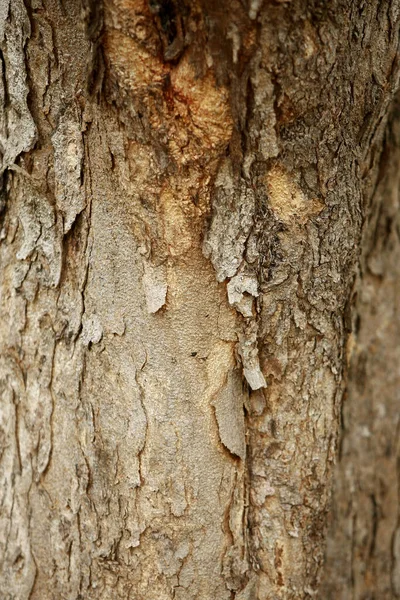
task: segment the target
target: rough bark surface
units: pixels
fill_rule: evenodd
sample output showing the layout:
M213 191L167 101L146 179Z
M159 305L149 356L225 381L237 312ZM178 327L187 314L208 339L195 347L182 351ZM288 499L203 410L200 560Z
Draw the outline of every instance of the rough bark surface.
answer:
M354 297L361 272L366 291L377 300L395 293L390 262L358 268L369 214L385 195L379 191L383 142L393 95L398 86L399 2L389 0L310 2L143 0L2 0L0 6L0 138L2 158L0 312L0 478L0 541L1 589L6 600L108 600L112 598L136 600L262 600L315 598L321 577ZM334 582L335 556L342 543L337 527L348 527L346 461L365 472L352 453L361 451L353 432L344 438L337 480L336 524L328 551L326 597L357 598L366 588L361 524L354 529L350 596L346 571ZM391 537L368 551L376 570L391 543L392 561L384 593L399 594L400 539L393 522ZM370 304L361 320L356 356L367 352L371 337ZM381 497L376 489L362 494L377 528ZM368 412L370 405L352 377L348 395ZM380 397L379 365L371 359L372 390ZM394 396L387 385L388 410L394 410ZM384 466L393 470L394 449ZM391 439L397 434L387 416ZM349 423L355 409L347 402ZM394 299L381 313L395 309Z
M384 145L377 184L373 194L363 239L358 288L352 319L353 327L347 344L349 368L346 395L343 407L343 416L339 458L335 476L335 490L331 525L328 537L327 556L321 598L389 600L400 597L400 416L399 412L400 374L399 370L400 360L400 212L399 208L400 178L400 101L394 106Z

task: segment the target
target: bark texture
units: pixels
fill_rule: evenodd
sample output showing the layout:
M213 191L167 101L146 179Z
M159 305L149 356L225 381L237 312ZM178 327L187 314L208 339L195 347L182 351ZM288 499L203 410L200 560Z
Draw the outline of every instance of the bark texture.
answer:
M386 258L386 233L383 214L394 214L398 198L389 194L394 178L382 177L382 153L392 98L398 86L399 6L398 0L285 2L186 0L67 0L2 0L0 7L0 135L2 163L0 310L0 478L0 540L1 584L6 600L108 600L114 598L137 600L296 600L316 597L321 578L348 350L354 348L336 489L333 531L328 548L324 597L361 598L363 593L400 595L398 514L392 506L389 538L376 536L382 502L396 503L394 490L375 489L365 458L380 452L390 478L394 472L396 428L393 423L395 377L392 385L381 379L380 365L366 354L372 346L391 336L380 361L396 365L395 337L386 319L396 309L395 253ZM379 445L361 450L358 431L368 440L370 410L382 416L381 436L392 439L389 454ZM391 561L382 589L375 579L391 546ZM372 381L368 399L357 378L360 364ZM358 281L358 335L349 336ZM359 496L345 492L359 472L364 483ZM352 559L337 572L341 545ZM369 315L382 296L381 313ZM372 521L361 510L367 502ZM364 530L371 541L365 551Z
M321 597L347 600L352 598L388 600L400 597L400 482L400 425L399 402L400 380L399 366L400 312L400 229L399 225L400 159L400 103L396 101L387 132L380 164L378 181L373 194L364 234L357 295L355 301L352 332L348 340L348 381L343 410L342 430L338 464L335 475L335 490L330 532L328 536L327 560Z

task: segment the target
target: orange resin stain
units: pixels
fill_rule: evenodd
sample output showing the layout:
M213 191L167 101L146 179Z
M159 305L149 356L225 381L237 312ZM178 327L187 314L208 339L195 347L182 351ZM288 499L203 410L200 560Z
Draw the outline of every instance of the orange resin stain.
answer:
M210 189L220 160L231 138L233 126L231 114L229 90L217 84L211 67L201 76L197 73L193 61L193 54L190 43L182 52L178 60L166 62L159 28L147 2L142 0L105 0L105 28L103 44L107 67L107 76L118 96L124 99L124 105L131 109L131 114L142 115L149 127L149 144L161 146L166 155L168 168L160 169L160 175L157 179L159 200L157 208L162 233L168 253L172 257L183 256L194 245L199 246L203 221L210 208ZM135 140L136 152L127 152L132 172L136 171L135 162L146 150L146 146ZM202 27L199 9L194 2L190 10L196 17L196 24L188 18L187 27L192 27L192 36ZM148 183L154 190L154 177L151 182L141 181L141 185L145 190Z

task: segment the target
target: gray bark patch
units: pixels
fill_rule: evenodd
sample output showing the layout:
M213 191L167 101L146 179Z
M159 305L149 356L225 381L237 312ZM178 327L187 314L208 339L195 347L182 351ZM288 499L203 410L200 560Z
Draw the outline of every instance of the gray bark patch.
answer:
M231 370L228 374L225 386L221 389L212 403L215 409L215 413L218 425L220 438L224 446L233 454L244 460L246 453L244 411L244 396L240 391L242 387L242 380L239 370Z

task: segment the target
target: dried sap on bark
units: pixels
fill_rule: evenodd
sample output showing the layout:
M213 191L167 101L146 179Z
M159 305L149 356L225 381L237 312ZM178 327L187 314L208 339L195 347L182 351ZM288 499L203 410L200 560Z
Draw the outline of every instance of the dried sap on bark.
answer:
M189 32L185 39L194 40L174 62L165 60L165 44L160 46L159 26L160 14L146 2L138 0L116 0L105 4L105 24L104 47L108 73L108 93L116 103L131 131L127 135L135 139L135 145L155 147L159 149L159 157L156 165L158 190L157 216L160 226L159 230L166 243L168 255L179 256L186 253L193 245L197 246L204 219L210 208L210 189L220 158L229 142L233 130L228 89L217 85L211 66L201 73L196 62L194 48L204 33L200 10L195 3L190 8L190 14L179 27L185 26ZM129 159L135 163L135 153L131 153ZM140 186L146 190L145 180ZM209 66L213 62L209 56Z

